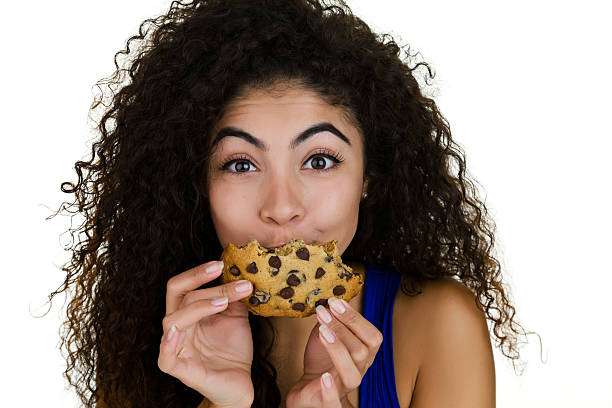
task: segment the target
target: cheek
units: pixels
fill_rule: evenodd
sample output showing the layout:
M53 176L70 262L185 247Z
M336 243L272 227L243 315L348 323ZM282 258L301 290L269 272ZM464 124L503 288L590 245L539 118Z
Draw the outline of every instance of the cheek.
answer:
M222 241L226 238L230 237L237 231L242 230L253 222L253 207L251 193L248 187L244 185L240 186L223 183L212 183L210 190L210 199L211 217L218 234Z
M312 210L311 219L320 229L324 231L324 235L329 239L337 238L339 247L346 247L353 237L356 230L359 212L359 199L361 191L360 186L353 186L351 180L344 183L336 183L333 188L327 190L326 194L320 195L323 199L316 200L316 204L310 207Z
M356 216L358 208L355 204L353 199L348 195L338 191L336 191L325 194L323 201L322 199L317 206L317 218L324 219L329 222L333 223L337 219L336 223L341 223Z

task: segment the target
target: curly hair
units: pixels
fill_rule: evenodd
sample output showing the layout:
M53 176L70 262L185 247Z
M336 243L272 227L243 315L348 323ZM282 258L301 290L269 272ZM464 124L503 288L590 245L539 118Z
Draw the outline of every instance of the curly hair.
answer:
M67 275L62 285L48 297L74 289L63 327L61 348L67 352L66 377L86 406L93 407L102 397L107 407L196 407L203 396L157 367L167 280L179 273L220 256L222 249L211 220L206 183L211 152L209 133L227 105L246 89L293 81L318 93L326 102L343 108L364 134L365 176L368 180L368 199L361 202L356 235L342 257L370 265L395 268L403 274L402 292L416 297L425 282L451 276L471 290L490 324L497 346L514 363L520 360L518 336L525 332L516 320L508 289L501 282L500 264L494 254L494 224L466 171L465 154L451 137L450 127L432 99L424 95L415 75L426 67L425 83L435 76L427 62L416 62L408 47L399 47L389 34L377 35L340 0L331 4L317 0L207 0L172 3L167 14L146 20L115 56L115 73L100 81L91 112L103 111L96 125L101 137L92 144L90 160L76 162L77 183L62 182L61 191L74 195L73 203L63 202L56 213L83 214L86 222L72 229L71 259L61 268ZM255 353L251 372L256 394L253 407L278 407L281 399L274 366L267 360L276 336L267 319L250 314ZM217 280L204 286L218 286Z

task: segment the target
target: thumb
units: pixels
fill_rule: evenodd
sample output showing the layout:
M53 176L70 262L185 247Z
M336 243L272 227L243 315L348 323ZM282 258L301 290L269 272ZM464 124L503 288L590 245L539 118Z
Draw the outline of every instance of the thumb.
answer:
M336 385L332 375L327 372L320 377L320 383L322 398L322 408L341 408L342 404L341 405L340 399Z
M223 315L243 317L248 317L249 312L247 306L240 301L233 301L235 302L230 302L227 308L223 312L219 313Z

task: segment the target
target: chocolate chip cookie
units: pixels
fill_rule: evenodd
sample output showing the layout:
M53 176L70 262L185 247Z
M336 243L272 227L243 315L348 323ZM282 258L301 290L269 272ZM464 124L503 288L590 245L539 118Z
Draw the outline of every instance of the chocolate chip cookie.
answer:
M362 274L343 264L336 246L337 240L321 244L306 244L301 240L295 239L281 247L273 249L265 249L255 240L238 247L229 242L220 259L225 263L221 279L222 283L245 279L253 283L253 291L250 296L240 300L255 314L266 316L306 317L315 313L315 309L319 304L327 306L327 299L333 296L349 302L362 289L365 278Z

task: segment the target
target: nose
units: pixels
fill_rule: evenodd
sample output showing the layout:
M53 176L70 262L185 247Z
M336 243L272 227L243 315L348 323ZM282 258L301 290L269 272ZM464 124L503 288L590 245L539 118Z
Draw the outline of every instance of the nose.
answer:
M261 192L264 196L260 210L260 217L267 223L273 222L279 225L283 225L300 220L304 217L304 208L302 200L304 196L297 180L293 180L290 175L286 174L272 177L267 181L267 185L263 187Z

